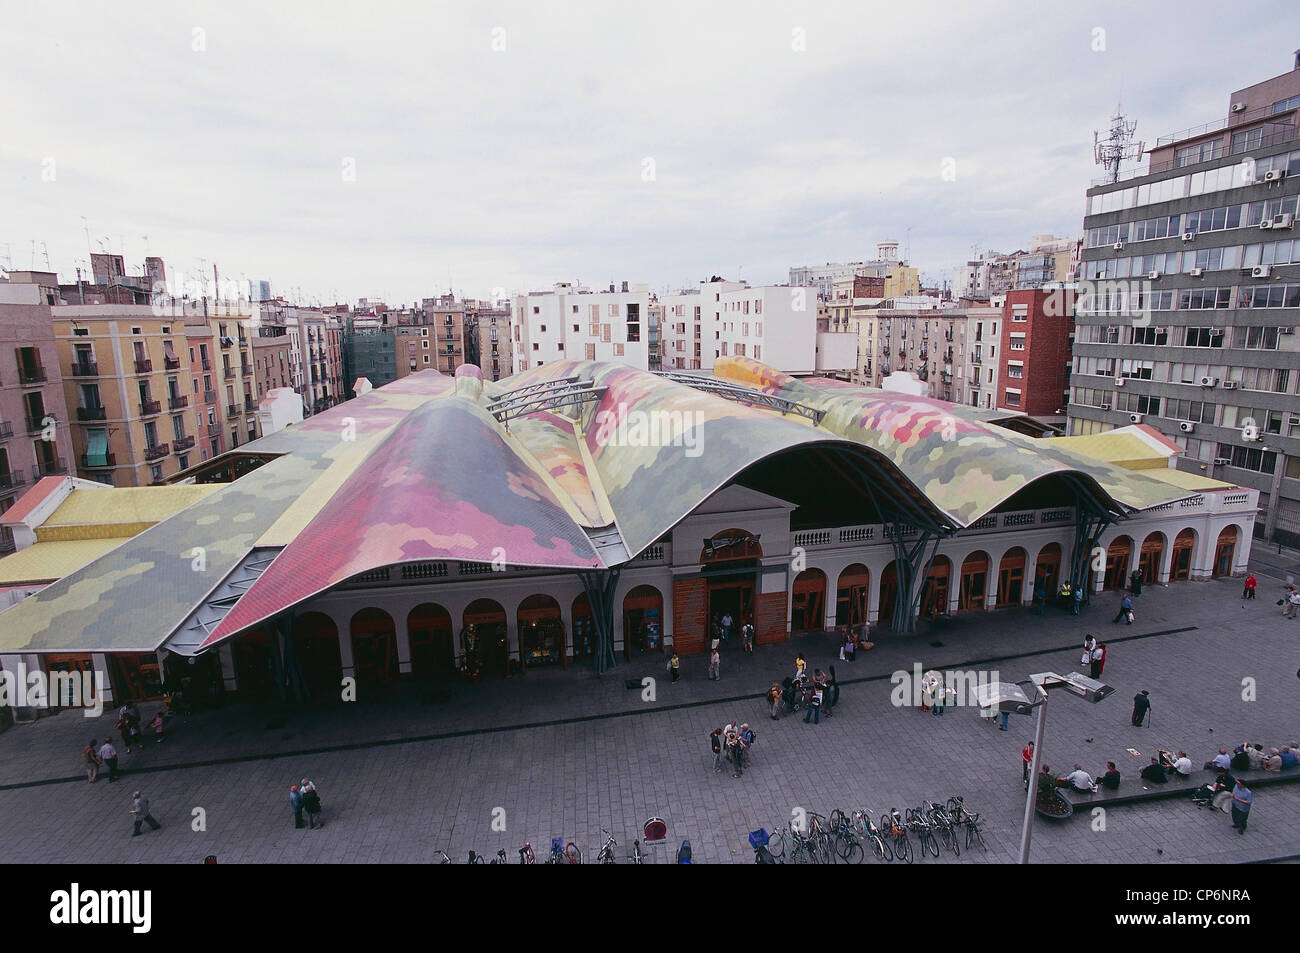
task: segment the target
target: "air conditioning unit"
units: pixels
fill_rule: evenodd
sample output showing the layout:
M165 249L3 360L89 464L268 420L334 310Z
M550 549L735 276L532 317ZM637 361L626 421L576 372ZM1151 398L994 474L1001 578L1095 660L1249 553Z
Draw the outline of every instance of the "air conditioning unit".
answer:
M1230 464L1230 458L1225 458L1219 457L1213 459L1213 464L1217 466L1225 466Z
M1124 386L1125 378L1121 376L1115 377L1115 386L1120 387Z
M1267 278L1271 276L1272 266L1266 265L1252 267L1251 274L1252 278Z
M1246 103L1238 102L1231 105L1231 111L1234 113L1239 113L1245 111L1246 107Z
M1219 383L1219 379L1214 377L1204 376L1199 379L1199 385L1203 387L1214 387Z
M1284 327L1280 327L1278 333L1286 335L1291 335L1295 334L1295 326L1288 326Z
M1122 241L1117 241L1112 246L1114 250L1121 250L1125 247L1125 243Z
M1265 219L1260 222L1259 227L1262 230L1268 230L1272 228L1272 219Z
M1144 419L1144 415L1140 413L1130 413L1129 416L1130 423L1135 424L1141 424Z
M1152 271L1148 273L1148 280L1157 280L1161 277L1161 273L1158 271Z
M1285 213L1275 216L1272 220L1272 229L1289 229L1293 227L1294 221L1294 216L1290 213Z
M1100 404L1100 410L1107 411L1111 410L1112 406L1110 402L1104 402Z
M1223 389L1232 390L1237 389L1238 385L1238 382L1230 380L1224 380L1221 385Z
M1190 270L1189 274L1193 277L1199 277L1203 276L1204 272L1203 268L1196 267Z
M1286 174L1286 170L1282 169L1274 169L1265 173L1264 178L1264 182L1277 182L1282 180Z
M1182 421L1179 425L1180 431L1184 433L1192 433L1195 429L1194 423L1189 421Z
M1190 242L1195 239L1196 233L1191 231L1182 233L1182 240L1185 242Z

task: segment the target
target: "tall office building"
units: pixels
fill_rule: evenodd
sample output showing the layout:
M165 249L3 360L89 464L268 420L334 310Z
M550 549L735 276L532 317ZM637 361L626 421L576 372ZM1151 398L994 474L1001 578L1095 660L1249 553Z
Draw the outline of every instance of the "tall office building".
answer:
M1300 231L1295 227L1300 191L1300 56L1291 71L1231 94L1226 118L1158 139L1146 170L1116 173L1087 191L1081 296L1076 309L1077 329L1069 420L1071 434L1094 433L1137 422L1156 427L1186 451L1178 466L1259 490L1264 518L1256 523L1256 535L1300 546L1300 337L1295 333L1300 314Z

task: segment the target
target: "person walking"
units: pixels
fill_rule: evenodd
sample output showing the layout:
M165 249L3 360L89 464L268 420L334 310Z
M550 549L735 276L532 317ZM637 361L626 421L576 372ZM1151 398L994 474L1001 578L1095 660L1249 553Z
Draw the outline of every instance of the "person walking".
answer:
M1242 600L1250 599L1254 599L1257 586L1257 579L1253 573L1248 574L1244 582L1243 587Z
M148 823L151 830L158 830L161 825L151 816L148 799L144 797L139 790L132 793L132 806L130 812L133 817L133 836L140 836L142 824Z
M1034 599L1036 606L1036 614L1041 616L1044 614L1047 598L1046 585L1044 577L1040 576L1035 584L1034 595Z
M674 649L668 661L667 666L669 672L671 676L671 682L676 683L680 677L680 661L679 657Z
M1143 690L1135 696L1133 710L1131 718L1131 725L1138 727L1142 726L1151 708L1151 704L1148 690Z
M99 770L101 762L96 752L97 746L97 740L92 738L83 750L83 761L87 774L90 783L96 783L99 779Z
M1071 601L1072 615L1079 616L1084 598L1084 587L1081 585L1074 589L1073 595Z
M163 741L165 725L163 711L160 709L151 723L150 727L154 734L156 744Z
M752 655L754 648L754 636L755 632L754 627L751 622L746 621L742 627L742 645L745 652Z
M770 688L766 696L771 708L771 720L778 720L780 707L782 702L782 689L780 683L773 683Z
M115 726L119 733L123 741L126 753L130 753L133 734L133 728L130 723L128 717L124 714L120 714Z
M825 681L825 689L828 693L827 703L828 701L827 713L828 717L832 716L834 708L838 705L840 690L834 666L829 666L829 675Z
M720 653L716 648L711 651L710 657L708 673L709 680L720 680Z
M294 819L294 825L295 829L301 829L305 827L303 819L304 800L297 784L290 786L290 804Z
M807 668L807 663L802 653L798 653L795 662L795 678L797 681L802 679L806 676Z
M1119 611L1112 621L1112 625L1118 623L1121 619L1125 619L1128 625L1133 623L1133 603L1128 593L1124 593L1121 598L1120 607Z
M118 754L116 750L113 746L110 738L105 738L104 742L98 751L98 755L101 761L108 766L109 772L109 782L114 783L118 778Z
M1090 655L1090 672L1091 678L1096 679L1100 677L1102 665L1102 660L1104 656L1104 649L1101 643L1096 643Z
M1029 774L1034 755L1035 744L1030 740L1021 752L1023 772L1023 779L1027 787L1028 784Z
M1231 805L1231 811L1233 822L1233 826L1242 836L1246 831L1249 813L1253 804L1253 793L1240 778L1236 778L1233 792Z
M724 642L729 641L733 620L729 612L726 612L721 619L721 637Z

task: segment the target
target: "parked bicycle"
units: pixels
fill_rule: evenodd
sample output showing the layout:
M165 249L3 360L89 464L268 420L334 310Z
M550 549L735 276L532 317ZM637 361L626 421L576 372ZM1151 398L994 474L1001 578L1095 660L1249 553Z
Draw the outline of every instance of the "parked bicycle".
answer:
M966 848L968 852L974 844L978 844L982 850L987 851L987 846L979 826L979 814L970 811L966 807L961 796L952 796L947 803L947 813L965 827Z
M532 865L536 863L534 851L530 843L525 843L518 851L520 858L520 864L525 864Z
M602 833L606 834L606 839L598 853L596 862L599 864L615 864L614 848L618 845L612 835L606 829L601 828Z
M499 849L495 858L489 863L492 865L503 865L507 864L507 855L505 849Z
M938 837L940 843L956 855L960 856L959 825L948 813L944 807L935 802L931 801L924 804L926 815Z
M632 848L632 853L628 856L628 860L636 864L642 864L644 861L644 856L639 839L634 841Z
M894 857L892 848L884 832L874 823L870 811L864 810L854 811L854 819L855 825L871 848L877 859L881 861L892 861Z
M912 864L914 854L904 819L895 807L881 813L881 818L888 826L886 835L892 838L892 847L895 860Z
M834 853L843 863L861 863L865 856L865 849L855 832L851 817L837 809L830 814L829 822L834 839Z
M582 855L580 849L572 841L564 845L562 837L552 837L550 855L547 860L546 864L582 864Z
M934 832L933 826L927 818L923 810L919 809L908 809L905 821L907 828L916 834L918 841L920 855L923 856L927 850L936 858L939 854L939 844Z

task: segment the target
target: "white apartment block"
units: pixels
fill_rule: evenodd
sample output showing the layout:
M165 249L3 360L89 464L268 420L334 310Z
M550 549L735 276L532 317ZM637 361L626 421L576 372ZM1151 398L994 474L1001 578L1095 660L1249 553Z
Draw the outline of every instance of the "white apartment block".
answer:
M516 297L510 319L512 353L515 372L564 359L610 361L625 363L643 370L649 370L649 316L650 294L648 285L623 286L622 291L592 292L566 282L555 284L553 291L534 292Z

